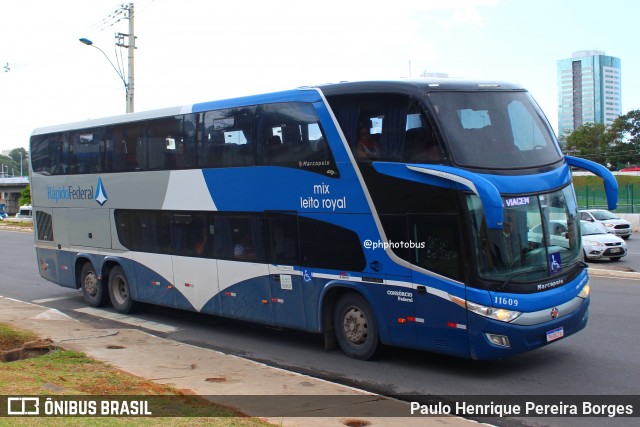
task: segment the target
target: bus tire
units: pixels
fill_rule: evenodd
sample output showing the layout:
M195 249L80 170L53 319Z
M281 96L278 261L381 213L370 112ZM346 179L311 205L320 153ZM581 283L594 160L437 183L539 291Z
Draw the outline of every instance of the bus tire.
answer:
M119 266L114 266L109 273L109 296L114 309L120 313L127 314L135 312L138 307L138 303L133 300L131 295L129 282L123 269Z
M92 263L87 261L83 265L81 269L79 279L84 301L91 307L101 307L106 305L109 300L109 294L98 277Z
M377 323L375 317L371 308L367 301L359 294L353 292L349 292L340 297L335 307L334 314L334 328L338 344L346 355L353 358L363 360L369 360L375 356L379 347L379 340Z

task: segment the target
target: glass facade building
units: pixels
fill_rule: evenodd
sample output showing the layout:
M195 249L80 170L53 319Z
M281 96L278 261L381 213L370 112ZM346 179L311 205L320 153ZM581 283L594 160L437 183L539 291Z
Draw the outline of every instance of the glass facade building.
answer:
M559 60L557 64L558 106L558 135L561 136L569 133L586 123L601 123L608 127L622 113L621 100L621 59L605 55L600 51L581 51L573 53L572 58Z

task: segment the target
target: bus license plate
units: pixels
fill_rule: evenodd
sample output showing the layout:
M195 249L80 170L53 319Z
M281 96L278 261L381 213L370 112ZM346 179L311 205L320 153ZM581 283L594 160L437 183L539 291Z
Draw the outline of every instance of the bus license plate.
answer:
M564 332L563 327L561 327L547 332L546 334L547 342L550 342L558 339L563 337L564 336Z

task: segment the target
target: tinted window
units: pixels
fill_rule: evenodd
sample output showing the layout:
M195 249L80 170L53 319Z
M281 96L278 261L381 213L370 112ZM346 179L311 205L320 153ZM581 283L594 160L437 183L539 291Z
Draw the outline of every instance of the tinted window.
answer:
M31 140L31 161L34 172L45 174L63 174L67 172L65 158L67 146L66 140L68 135L64 133L54 133L54 134L34 136Z
M208 257L230 260L256 262L268 262L285 265L296 265L339 270L362 271L366 263L361 243L355 232L326 222L283 214L268 214L263 218L262 214L243 213L125 210L118 209L114 212L119 242L129 250L187 256Z
M366 264L362 246L356 233L350 230L326 222L300 217L299 222L301 265L312 267L330 269L354 271L363 271Z
M104 168L102 163L104 148L104 142L102 138L101 129L90 129L86 130L75 131L70 133L69 142L68 165L68 173L94 173L103 172Z
M127 248L134 251L161 253L165 252L168 242L163 232L161 211L131 211L117 210L115 214L118 236L121 244Z
M170 219L168 224L171 244L167 251L175 255L203 257L213 257L213 252L215 229L214 219L212 215L201 212L175 212L164 214Z
M50 214L40 211L36 211L36 219L37 239L43 241L54 241L52 222L52 217Z
M444 156L431 124L428 120L421 105L411 97L399 94L362 94L330 97L329 101L344 134L357 160L362 161L382 160L415 163L436 163L442 161Z
M415 265L451 278L460 280L463 278L462 259L458 221L456 215L409 215L410 238L416 245L416 249L412 250L411 260Z
M546 120L527 92L479 92L445 92L428 94L437 115L456 163L471 167L504 169L541 166L559 161L561 154Z
M47 175L51 173L50 163L51 159L50 148L54 144L50 144L50 140L53 135L39 135L31 137L30 157L33 171L39 173Z
M262 105L257 108L259 148L259 164L291 167L311 171L334 177L338 176L337 169L322 129L320 122L313 105L308 103L293 102Z
M207 257L242 261L263 262L265 258L262 217L257 214L235 213L218 213L190 211L172 211L116 210L115 217L119 241L126 248L135 251L170 254L184 256Z
M199 158L199 167L245 166L255 164L254 145L254 107L239 108L211 111L204 113L204 136L201 142Z
M268 225L268 235L267 240L269 248L269 255L268 259L270 263L286 265L300 265L298 246L298 230L297 217L294 215L271 215L267 217Z
M143 169L146 164L146 156L142 144L142 135L139 123L128 123L107 128L105 137L107 146L107 154L111 170L115 172L132 171Z
M261 262L265 260L265 255L263 237L262 221L260 216L251 214L238 214L227 213L216 215L216 238L214 248L214 256L217 258L242 261Z

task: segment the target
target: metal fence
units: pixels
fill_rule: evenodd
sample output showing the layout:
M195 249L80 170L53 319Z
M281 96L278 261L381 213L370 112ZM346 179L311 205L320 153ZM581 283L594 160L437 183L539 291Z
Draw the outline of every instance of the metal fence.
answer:
M608 209L607 199L602 185L595 187L591 187L587 185L575 188L578 205L580 209ZM619 186L618 201L618 206L615 212L620 213L640 213L640 184L625 184Z

